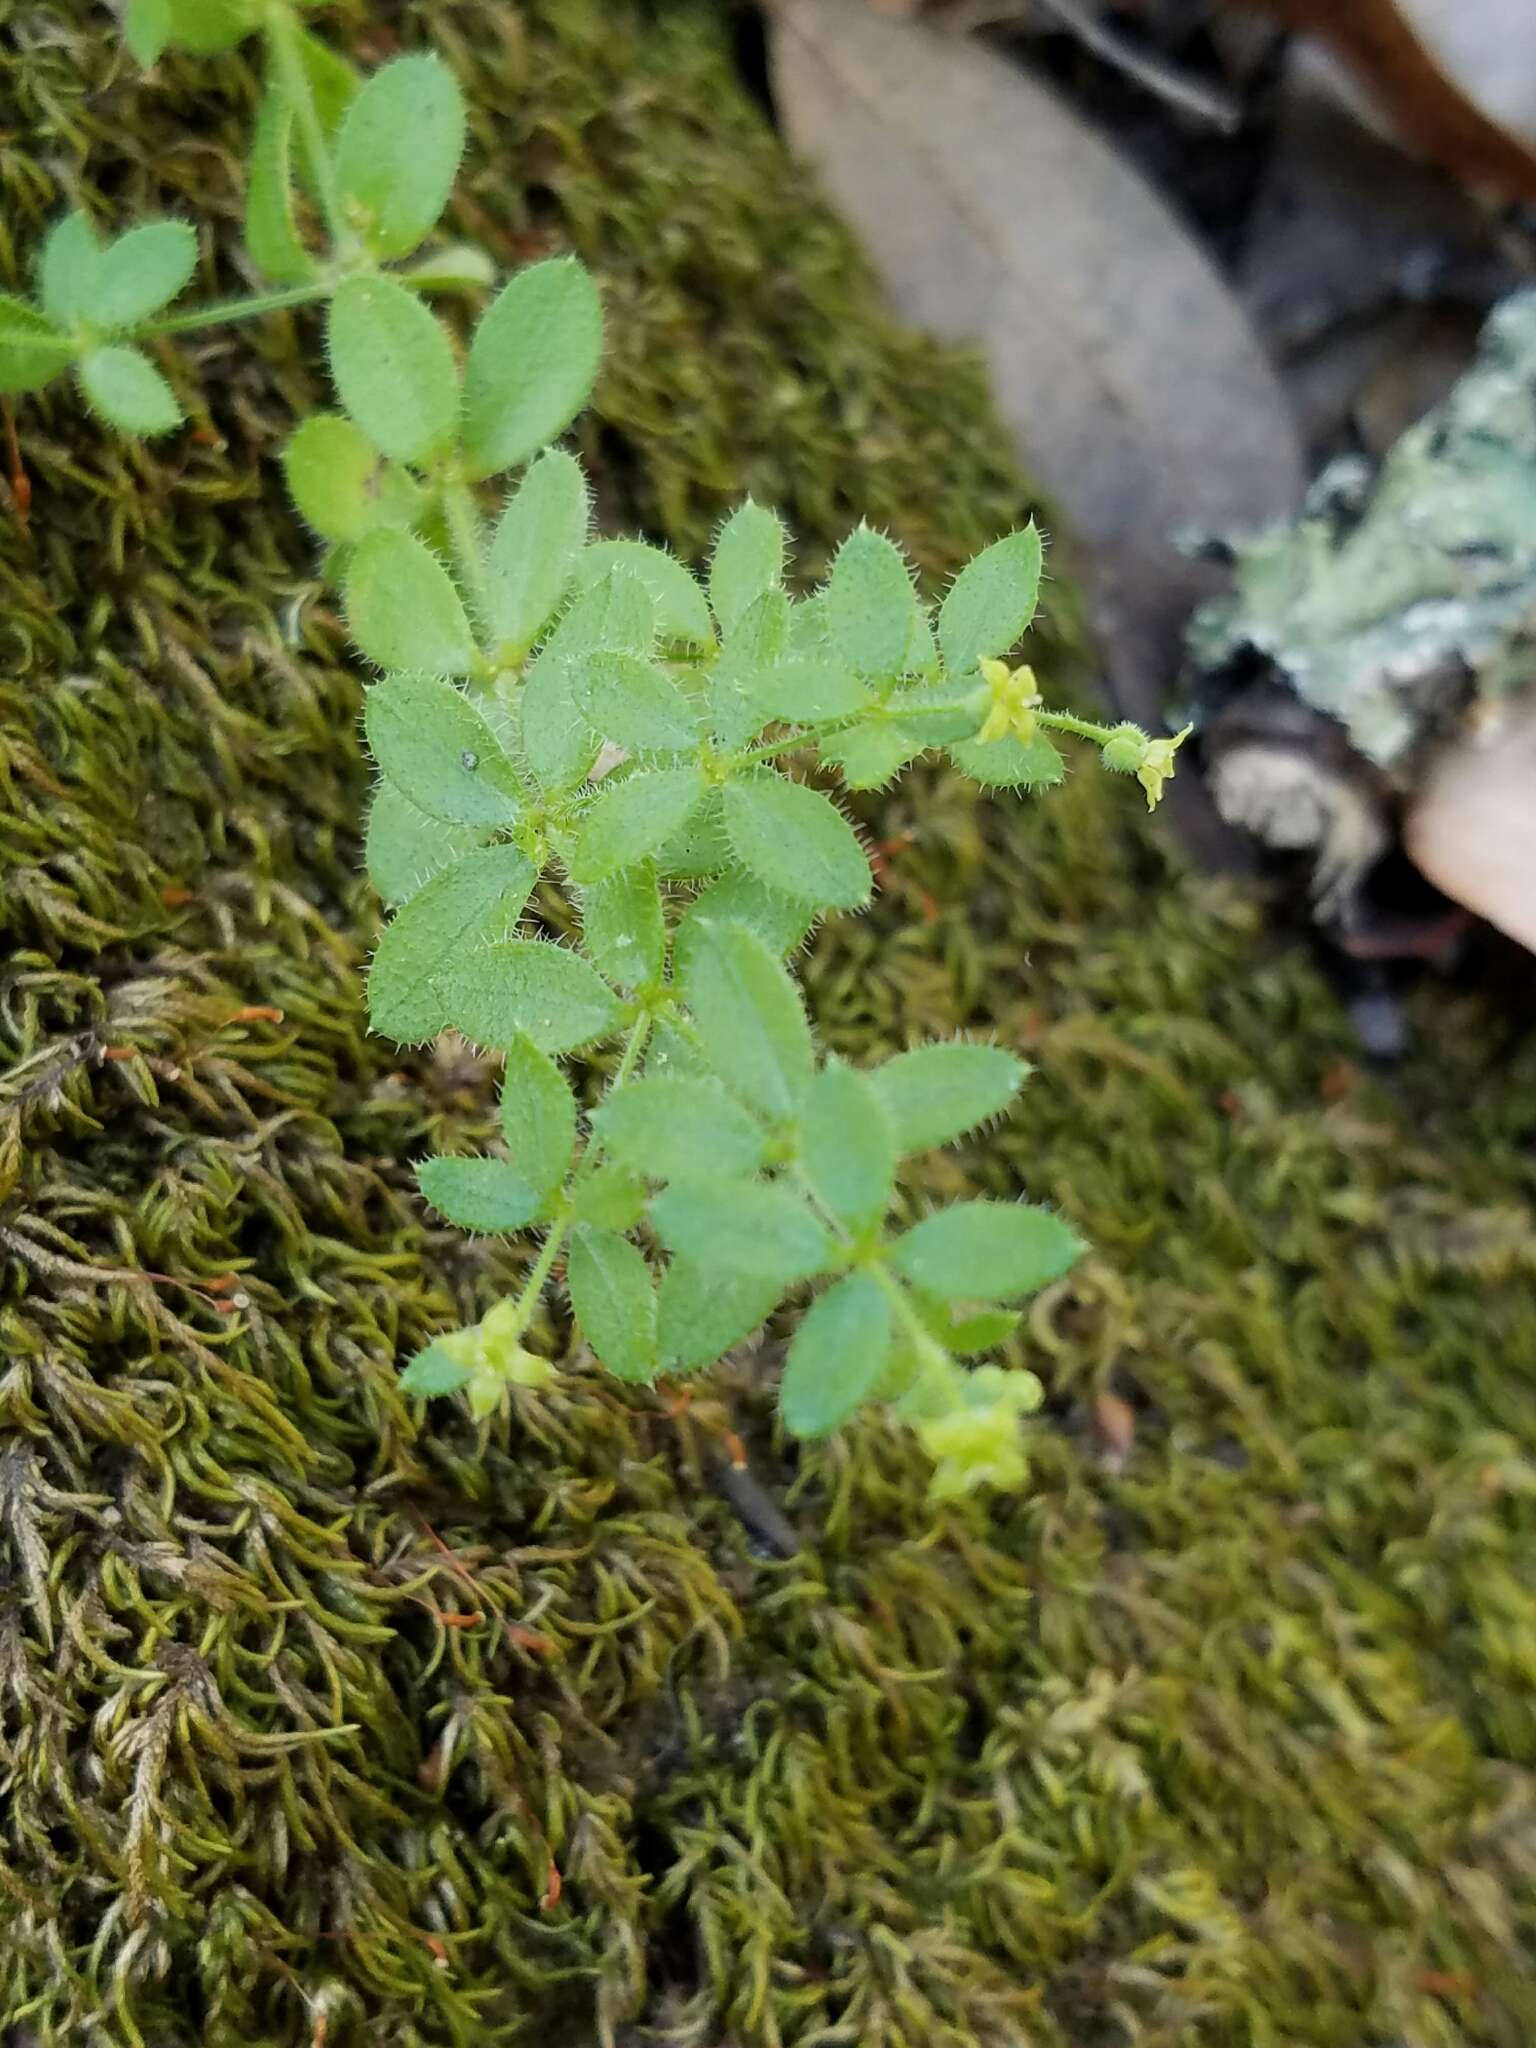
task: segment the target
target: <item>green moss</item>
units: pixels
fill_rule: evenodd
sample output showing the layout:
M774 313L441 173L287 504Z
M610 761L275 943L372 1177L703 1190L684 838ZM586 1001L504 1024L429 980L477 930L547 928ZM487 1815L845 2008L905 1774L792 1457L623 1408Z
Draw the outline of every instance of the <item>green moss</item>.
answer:
M992 2044L1518 2044L1530 2039L1536 1668L1531 1445L1536 1053L1476 1001L1425 997L1425 1054L1387 1093L1350 1076L1346 1028L1310 971L1235 894L1172 869L1125 787L1087 769L1025 807L921 777L877 813L890 873L876 913L822 933L810 965L824 1030L851 1052L958 1025L1025 1047L1041 1068L1014 1123L925 1171L912 1194L976 1185L1057 1200L1098 1247L1089 1266L1038 1304L1021 1347L1049 1387L1027 1496L930 1514L911 1441L874 1423L797 1454L772 1437L770 1349L673 1412L578 1369L478 1441L447 1406L422 1429L395 1391L396 1358L506 1285L512 1257L435 1229L410 1192L409 1158L493 1122L484 1068L442 1052L402 1068L364 1034L357 983L375 912L357 873L357 685L273 462L294 408L313 397L314 328L281 323L186 353L195 430L148 455L94 436L65 397L18 409L33 514L0 523L4 1083L0 1101L0 1558L0 2017L40 2042L339 2048L361 2043ZM782 504L817 562L860 514L903 533L934 577L1017 518L1027 502L972 372L885 325L857 262L735 86L707 14L642 19L620 0L460 1L433 20L481 109L462 223L519 255L567 234L603 271L616 351L588 437L608 512L696 550L743 488ZM84 180L124 220L154 201L230 226L238 207L228 144L253 88L237 63L134 76L100 13L41 1L12 10L5 62L0 255L14 277L48 215ZM767 1561L708 1483L730 1426L799 1527L801 1555ZM1103 1392L1133 1400L1137 1435L1117 1475L1088 1424Z

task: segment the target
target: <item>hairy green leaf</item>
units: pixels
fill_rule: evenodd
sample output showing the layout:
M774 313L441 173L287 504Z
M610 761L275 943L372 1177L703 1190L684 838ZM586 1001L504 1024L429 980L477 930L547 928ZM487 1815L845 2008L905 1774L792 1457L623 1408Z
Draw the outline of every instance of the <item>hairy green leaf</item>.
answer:
M867 688L848 670L830 661L788 661L755 677L748 689L761 722L777 720L798 725L813 726L855 715L871 703Z
M513 1166L494 1158L438 1156L421 1161L416 1174L424 1197L448 1220L464 1228L483 1233L518 1232L535 1219L541 1205L537 1193Z
M576 1318L598 1360L619 1378L632 1382L649 1382L656 1372L657 1300L650 1270L639 1249L618 1233L580 1224L573 1232L567 1266L568 1288Z
M1027 1065L999 1047L964 1040L922 1046L893 1056L871 1070L868 1078L891 1118L900 1152L905 1155L942 1145L1005 1110L1031 1070Z
M87 214L77 209L66 215L51 228L43 243L38 262L38 287L43 313L58 326L69 327L84 318L102 255L102 245ZM20 302L6 300L7 307Z
M400 1374L399 1383L401 1391L420 1397L440 1396L457 1391L467 1383L471 1376L471 1368L436 1345L429 1345L416 1354Z
M697 765L642 772L602 785L581 821L569 863L572 877L579 884L593 884L653 854L697 809L707 788Z
M619 987L632 990L661 979L665 955L665 924L655 870L650 864L641 861L584 890L581 901L584 950L603 975Z
M821 746L822 758L838 766L845 786L856 791L883 787L922 750L922 743L896 724L882 718L868 720L850 731L827 738Z
M764 1135L752 1118L718 1084L698 1079L660 1077L634 1081L609 1096L593 1120L611 1157L656 1180L687 1183L750 1175L763 1163Z
M1035 611L1042 564L1041 538L1034 523L995 542L961 570L943 602L938 621L939 644L948 672L959 676L973 669L981 658L998 656L1014 646L1029 625Z
M811 1038L797 985L757 935L738 923L699 927L682 966L682 996L693 1017L705 1056L730 1088L772 1119L787 1119L797 1112L812 1079L813 1061Z
M906 560L897 547L884 536L862 525L839 548L825 592L827 632L834 654L862 677L891 679L922 665L928 635Z
M163 219L132 229L100 251L80 307L84 317L100 329L111 332L133 327L175 298L189 281L197 260L197 235L185 221Z
M69 339L56 331L51 322L28 303L6 294L0 294L0 392L21 393L41 388L68 365L73 350Z
M171 0L127 0L123 12L123 33L126 44L137 62L146 69L153 66L168 44L172 30L172 13Z
M961 772L984 786L1023 789L1058 786L1065 777L1065 764L1059 749L1042 734L1037 733L1029 742L1022 742L1010 735L985 743L975 740L959 742L949 747L950 758Z
M302 517L324 538L336 542L354 541L377 525L408 528L420 506L421 492L405 471L385 463L370 440L352 420L335 413L320 413L303 420L284 450L282 459L289 490Z
M508 939L461 954L438 971L434 986L450 1022L477 1044L507 1048L521 1032L540 1050L549 1053L567 1053L611 1033L619 1023L619 1006L611 991L588 963L572 950L543 940ZM405 915L424 899L416 898Z
M300 235L294 202L293 109L290 98L275 78L268 78L251 140L244 227L247 249L260 270L277 283L298 283L311 278L316 266Z
M779 1186L757 1181L720 1181L671 1186L651 1200L650 1214L661 1240L672 1250L693 1261L789 1285L823 1270L832 1249L825 1230L805 1203Z
M453 433L459 400L457 372L447 334L428 309L405 286L383 276L353 276L339 285L330 307L328 341L332 377L343 406L384 454L400 462L415 463L445 446Z
M662 549L636 539L618 538L595 541L583 554L577 570L577 582L584 588L616 569L637 577L649 590L655 609L655 631L664 643L706 648L713 639L709 608L702 588L684 565Z
M735 1272L714 1264L673 1256L659 1289L658 1348L662 1369L669 1372L693 1372L712 1364L731 1348L751 1334L779 1302L785 1290L776 1277L763 1278Z
M654 859L658 874L668 879L695 879L716 875L731 862L730 848L725 836L718 786L707 791L703 801L682 826L657 848Z
M820 1202L839 1223L856 1236L878 1224L889 1208L898 1153L893 1122L869 1076L833 1059L816 1075L805 1098L800 1120L802 1168Z
M447 570L421 539L397 528L379 527L365 534L353 553L345 585L345 606L352 635L362 653L381 667L451 675L468 673L475 649L467 614Z
M992 1308L969 1311L955 1309L953 1305L923 1294L921 1290L913 1289L911 1299L925 1326L945 1349L956 1356L967 1357L990 1351L1003 1342L1020 1323L1020 1311Z
M366 829L365 850L368 873L385 904L401 905L453 860L485 843L489 829L450 825L420 810L389 782L379 784L370 803Z
M437 818L461 825L510 826L522 809L516 776L494 733L462 692L449 682L436 677L399 672L370 687L364 697L364 724L368 746L381 770L418 808Z
M256 28L260 19L259 0L169 0L167 42L196 55L219 54L235 46Z
M816 913L804 904L768 888L749 875L738 871L723 875L700 893L679 922L675 941L679 960L683 958L703 925L730 921L742 924L757 935L777 958L783 958L801 946L815 922Z
M1070 1270L1085 1248L1074 1232L1052 1212L1036 1206L969 1201L941 1210L923 1220L896 1242L889 1255L890 1264L923 1291L944 1300L1006 1301L1028 1295Z
M173 430L184 418L178 401L167 380L138 348L124 345L110 345L92 350L79 364L80 383L92 408L111 425L126 433L150 437Z
M595 653L575 661L574 670L577 701L594 730L614 744L634 753L687 751L697 746L699 736L694 711L680 687L663 669L641 657L612 651Z
M334 152L336 180L348 215L374 256L397 260L414 250L440 218L457 172L465 137L465 111L459 88L445 65L434 55L409 55L392 60L370 76L350 104L341 125Z
M573 1218L606 1229L627 1231L639 1224L644 1215L648 1191L645 1178L618 1161L602 1160L592 1171L581 1176L573 1189Z
M527 471L501 517L491 543L487 565L487 588L490 629L509 660L520 660L554 615L579 562L584 569L594 550L583 551L590 514L588 488L579 463L566 452L552 449L541 454Z
M723 817L732 850L744 868L766 886L816 907L852 908L868 900L873 885L868 861L852 827L826 796L762 766L727 783L722 794Z
M545 653L532 665L516 702L522 752L527 765L542 790L557 791L573 789L587 778L601 750L601 743L577 705L574 663Z
M782 660L787 644L792 606L784 591L774 588L764 591L747 606L733 630L730 642L710 673L708 697L710 727L719 745L736 748L758 732L765 720L757 702L756 689L763 674Z
M484 314L476 330L466 365L461 437L474 474L482 477L523 463L565 429L589 399L601 356L602 320L598 291L589 273L573 258L552 258L527 267L512 278Z
M518 1032L508 1042L500 1097L500 1115L503 1132L517 1170L530 1183L542 1206L561 1185L570 1167L576 1132L576 1104L565 1076L526 1034Z
M887 1365L890 1347L890 1306L877 1280L866 1272L848 1274L814 1301L792 1339L780 1384L779 1407L786 1427L797 1437L815 1438L833 1430L876 1390Z
M540 651L538 661L570 659L601 651L620 652L647 658L653 650L656 632L654 605L647 586L637 577L624 569L614 569L576 597Z
M514 927L537 877L532 862L518 848L499 844L466 854L416 892L383 931L371 966L368 985L371 1027L400 1042L420 1042L433 1036L453 1019L434 979L450 962Z
M786 548L784 528L776 515L748 499L724 523L715 542L709 573L709 597L723 637L731 636L751 605L766 591L777 588L782 581Z

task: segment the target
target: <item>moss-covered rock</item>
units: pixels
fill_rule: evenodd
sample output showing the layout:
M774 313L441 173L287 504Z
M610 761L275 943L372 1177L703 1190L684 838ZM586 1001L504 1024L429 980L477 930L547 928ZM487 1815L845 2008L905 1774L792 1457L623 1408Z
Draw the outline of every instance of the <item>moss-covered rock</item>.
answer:
M796 1455L772 1438L769 1360L749 1359L683 1406L572 1371L480 1441L448 1406L421 1425L395 1392L396 1357L504 1286L513 1260L435 1228L410 1193L409 1157L492 1122L484 1067L446 1053L401 1067L364 1033L357 978L376 914L358 874L358 686L273 464L294 408L314 398L314 327L281 321L170 356L194 425L150 455L95 435L65 396L17 411L32 511L0 522L0 912L8 951L0 982L0 1516L0 2019L38 2042L322 2048L423 2042L929 2045L1526 2042L1536 1754L1532 1405L1536 1055L1472 1002L1433 1013L1439 1044L1389 1099L1351 1073L1342 1025L1311 975L1228 891L1171 872L1121 784L1089 772L1023 809L920 780L883 807L887 891L872 918L826 929L810 964L824 1030L850 1051L962 1025L1028 1048L1042 1069L1018 1118L913 1188L1020 1187L1061 1203L1098 1247L1091 1265L1037 1305L1024 1346L1051 1389L1028 1496L930 1514L914 1446L874 1422ZM888 326L853 255L733 79L715 16L596 0L444 0L430 20L479 109L461 223L512 259L569 238L603 273L615 351L587 437L609 512L696 550L743 489L777 501L805 535L808 570L861 514L898 530L937 577L1027 504L973 374ZM122 221L155 202L231 227L239 207L230 147L255 90L238 61L135 76L100 9L25 0L7 18L0 253L13 279L63 198L84 189ZM735 1430L804 1546L773 1557L711 1486ZM203 283L237 283L222 242Z

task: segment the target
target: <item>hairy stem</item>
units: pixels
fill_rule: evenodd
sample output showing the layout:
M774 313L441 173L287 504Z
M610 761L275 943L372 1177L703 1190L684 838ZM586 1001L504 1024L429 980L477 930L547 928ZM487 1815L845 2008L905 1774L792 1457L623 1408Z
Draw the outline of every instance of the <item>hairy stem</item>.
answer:
M1066 714L1040 710L1035 713L1037 723L1043 727L1063 731L1094 742L1102 746L1115 737L1115 729Z
M228 324L311 303L328 296L335 287L329 278L289 286L239 299L217 301L144 323L134 331L139 339L190 332L214 326Z
M488 600L483 533L479 512L469 485L452 481L444 486L442 498L454 559L477 621L483 627L488 625Z
M286 6L272 9L265 29L275 72L290 103L315 185L316 194L332 245L338 253L351 249L356 242L345 216L328 145L301 50L299 20Z

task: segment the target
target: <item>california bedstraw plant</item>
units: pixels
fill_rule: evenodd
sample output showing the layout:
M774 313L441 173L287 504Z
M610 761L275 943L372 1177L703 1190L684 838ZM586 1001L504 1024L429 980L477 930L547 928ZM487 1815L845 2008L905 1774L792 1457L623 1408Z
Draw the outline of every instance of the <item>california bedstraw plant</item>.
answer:
M708 1367L798 1289L811 1295L787 1350L780 1407L791 1432L817 1436L876 1399L910 1422L936 1462L936 1495L1022 1475L1017 1417L1040 1399L1032 1374L962 1364L1007 1336L1019 1301L1069 1269L1082 1247L1045 1208L972 1201L890 1228L899 1162L1004 1112L1027 1069L1000 1047L959 1041L905 1052L866 1072L819 1056L787 961L821 914L861 907L873 883L860 838L821 783L873 789L931 748L983 783L1022 791L1058 783L1065 769L1050 731L1086 737L1156 801L1179 744L1045 710L1030 669L1006 661L1034 614L1042 551L1033 526L998 541L964 569L931 619L898 548L866 527L848 537L822 590L796 602L785 589L786 535L773 513L747 502L720 529L705 582L641 539L592 538L588 487L577 459L556 444L588 399L600 363L601 311L594 281L570 258L533 263L493 296L461 357L421 292L490 281L477 251L450 250L401 272L438 223L459 165L465 119L456 83L431 55L394 60L363 82L308 33L292 0L130 0L126 34L145 63L170 44L209 54L261 34L268 82L251 149L247 253L274 286L247 299L167 314L194 271L198 241L185 221L148 222L105 244L81 212L58 223L40 252L36 304L0 298L0 389L27 392L71 371L90 407L128 434L170 432L181 410L146 341L323 298L337 410L302 421L283 457L295 504L326 544L357 649L380 672L365 696L364 731L380 777L367 824L368 870L391 912L368 977L372 1025L394 1041L422 1044L449 1027L502 1054L504 1156L427 1158L417 1170L425 1199L466 1231L541 1234L525 1285L472 1328L440 1337L405 1367L403 1385L422 1397L464 1391L476 1417L553 1372L523 1341L562 1262L574 1317L597 1359L636 1383ZM563 945L523 921L541 877L564 889L580 916L580 945ZM561 1060L618 1045L608 1084L585 1110ZM511 472L516 484L490 518L483 487Z

